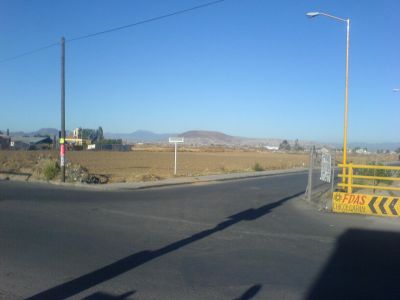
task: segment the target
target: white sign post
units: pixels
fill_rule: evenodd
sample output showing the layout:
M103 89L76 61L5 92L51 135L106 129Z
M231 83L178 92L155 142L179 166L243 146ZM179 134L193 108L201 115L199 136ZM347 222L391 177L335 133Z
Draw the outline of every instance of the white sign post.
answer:
M321 175L320 180L323 181L327 182L331 182L332 167L331 162L331 155L328 149L322 149L321 168Z
M182 143L184 142L184 138L182 137L170 137L169 139L169 143L174 143L175 145L175 158L174 171L174 175L176 175L177 171L177 145L178 143Z

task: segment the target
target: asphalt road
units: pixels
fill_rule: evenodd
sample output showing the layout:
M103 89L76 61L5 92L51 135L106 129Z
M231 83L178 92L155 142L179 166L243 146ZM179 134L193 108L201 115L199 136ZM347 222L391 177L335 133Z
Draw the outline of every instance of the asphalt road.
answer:
M130 191L91 191L19 182L0 182L0 299L272 299L399 299L400 239L398 219L342 215L320 212L297 196L304 194L307 178L306 172L216 183L158 188Z

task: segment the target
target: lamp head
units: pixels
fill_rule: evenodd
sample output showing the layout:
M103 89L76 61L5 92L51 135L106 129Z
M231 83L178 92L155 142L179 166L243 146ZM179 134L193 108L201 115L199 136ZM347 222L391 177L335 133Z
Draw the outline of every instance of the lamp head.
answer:
M306 17L312 18L317 16L321 14L318 12L309 12L305 14L308 16Z

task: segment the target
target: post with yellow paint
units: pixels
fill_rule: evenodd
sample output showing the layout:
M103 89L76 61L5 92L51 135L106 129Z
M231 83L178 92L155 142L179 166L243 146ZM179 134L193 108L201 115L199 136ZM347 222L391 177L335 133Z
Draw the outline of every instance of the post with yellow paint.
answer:
M352 193L353 189L352 190L353 180L353 169L352 164L347 165L349 166L348 180L347 184L348 182L347 191L348 193Z

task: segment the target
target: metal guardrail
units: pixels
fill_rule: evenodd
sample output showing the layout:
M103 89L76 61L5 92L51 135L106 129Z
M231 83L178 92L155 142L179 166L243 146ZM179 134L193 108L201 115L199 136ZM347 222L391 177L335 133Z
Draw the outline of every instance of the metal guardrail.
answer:
M381 186L374 184L378 181L390 181L388 182L396 181L400 181L400 176L399 178L400 171L400 167L398 166L370 165L348 164L339 164L338 166L342 168L342 174L337 175L342 178L343 182L337 185L346 189L347 189L347 193L352 193L354 188L368 189L379 190L383 190L400 191L400 187L386 186ZM366 170L364 169L391 171L391 173L383 176L369 175L361 175L354 171L356 170ZM354 183L354 179L362 179L371 180L374 185ZM394 173L397 173L397 176L394 176Z

